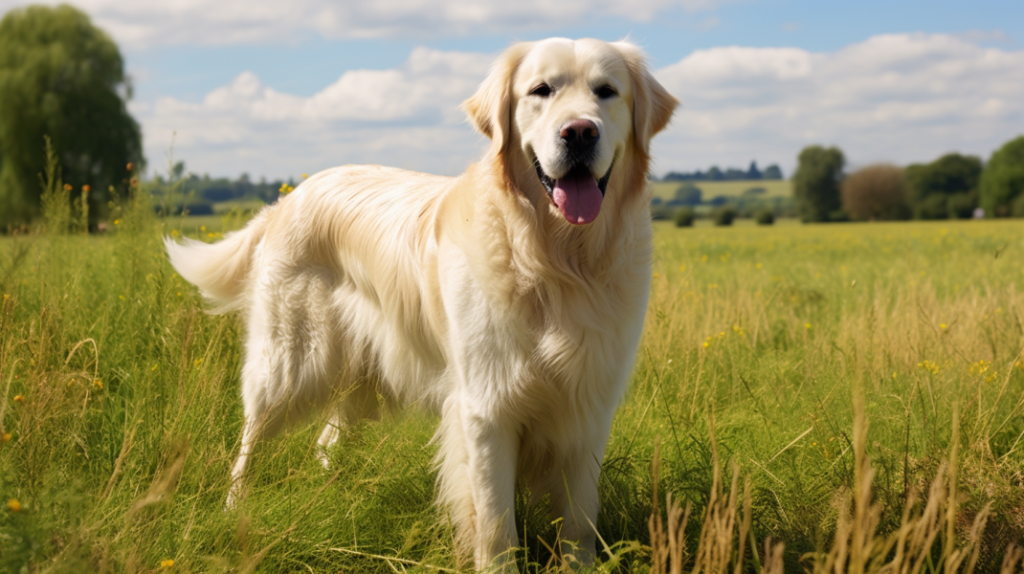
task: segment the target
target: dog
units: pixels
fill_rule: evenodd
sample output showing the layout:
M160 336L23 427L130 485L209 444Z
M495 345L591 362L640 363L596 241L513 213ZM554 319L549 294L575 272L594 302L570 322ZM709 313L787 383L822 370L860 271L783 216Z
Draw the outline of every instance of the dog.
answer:
M666 127L679 102L652 77L641 50L631 43L557 39L511 45L500 57L476 93L462 104L473 126L491 140L484 157L457 177L442 177L377 166L344 166L320 172L256 215L245 228L213 244L165 239L171 265L222 311L242 310L247 328L241 390L245 418L239 455L232 469L229 507L241 497L243 475L254 444L275 435L286 425L326 408L331 417L318 442L325 450L337 442L340 428L366 418L376 418L390 405L418 405L441 414L437 436L438 500L453 521L459 551L472 555L478 569L508 566L519 543L514 518L515 490L520 479L537 498L549 495L552 514L564 520L561 535L584 564L594 560L600 468L615 409L624 393L642 330L652 274L652 232L647 181L650 139Z

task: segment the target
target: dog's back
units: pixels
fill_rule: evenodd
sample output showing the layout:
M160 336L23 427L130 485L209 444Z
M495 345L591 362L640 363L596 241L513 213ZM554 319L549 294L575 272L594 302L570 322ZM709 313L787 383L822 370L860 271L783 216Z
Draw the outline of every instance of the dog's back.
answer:
M210 244L187 239L184 244L167 239L166 244L172 265L186 280L198 286L219 312L244 309L250 339L246 354L276 358L258 362L272 370L271 362L292 364L285 378L291 387L309 388L309 400L315 403L338 389L326 388L339 379L379 375L390 384L377 391L405 402L425 399L445 366L437 335L444 323L432 311L423 283L436 266L435 212L452 179L375 166L347 166L326 170L303 182L294 192L261 212L241 231L229 234L221 242ZM293 351L293 359L281 356L285 348ZM324 383L315 385L302 382L315 379ZM248 393L250 384L243 382L243 394ZM263 402L276 394L270 388Z

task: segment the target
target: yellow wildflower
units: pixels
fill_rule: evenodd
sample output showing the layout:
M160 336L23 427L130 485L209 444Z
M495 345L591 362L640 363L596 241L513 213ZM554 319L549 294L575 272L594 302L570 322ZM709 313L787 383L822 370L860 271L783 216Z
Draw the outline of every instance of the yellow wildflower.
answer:
M194 361L194 366L197 367L203 362L203 358L199 358Z
M97 379L93 381L93 386L98 390L102 390L103 388L103 384L101 380Z
M160 567L163 568L170 568L174 566L175 562L173 559L165 559L160 562Z
M11 441L13 437L12 433L7 432L2 434L2 441L6 443Z
M806 330L810 330L812 327L812 325L808 322L804 324L805 331Z
M132 162L128 162L126 166L126 170L128 171L132 171L134 166Z
M12 399L16 402L24 403L24 399L23 395L19 394Z
M970 373L978 375L982 375L989 371L990 365L989 363L983 360L979 360L978 362L972 364L970 368Z
M82 189L83 193L87 194L88 193L91 191L91 186L87 184L86 184L82 186Z
M16 499L12 498L7 503L9 509L13 512L19 512L22 510L22 506L20 502Z

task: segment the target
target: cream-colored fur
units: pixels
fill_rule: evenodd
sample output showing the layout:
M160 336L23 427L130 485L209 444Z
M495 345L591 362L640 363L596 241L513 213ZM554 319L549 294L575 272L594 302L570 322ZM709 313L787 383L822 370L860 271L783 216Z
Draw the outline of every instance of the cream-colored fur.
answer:
M493 141L485 158L457 178L441 177L376 166L344 166L316 174L279 202L264 209L246 228L216 244L166 242L171 261L180 274L223 308L243 310L248 330L242 379L245 422L239 457L233 469L230 505L242 494L242 476L253 445L322 407L334 410L320 441L326 449L336 440L338 427L378 414L383 403L417 404L440 413L438 499L454 522L460 547L473 555L477 568L505 564L506 551L518 545L513 513L516 479L525 481L537 497L550 494L552 514L564 518L563 537L578 543L584 562L594 557L600 467L614 412L626 386L642 327L651 276L651 231L646 184L649 139L667 124L677 103L648 73L639 50L629 43L555 39L511 46L465 108L475 126ZM611 169L599 216L587 225L571 225L550 200L534 166L534 159L553 178L570 169L558 148L559 126L579 118L594 122L601 132L590 166L596 180ZM552 88L549 96L530 94L541 82ZM602 85L615 91L611 98L596 95Z

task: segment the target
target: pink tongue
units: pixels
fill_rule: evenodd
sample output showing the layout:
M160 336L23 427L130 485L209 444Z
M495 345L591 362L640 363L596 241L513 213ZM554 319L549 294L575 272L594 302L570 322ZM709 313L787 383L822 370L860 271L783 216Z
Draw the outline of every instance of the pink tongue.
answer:
M598 216L603 198L596 181L593 177L587 176L581 178L563 178L556 180L552 196L555 203L567 221L578 225L590 223Z

